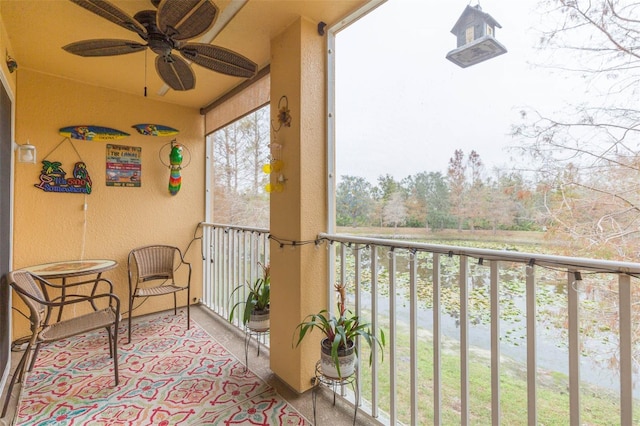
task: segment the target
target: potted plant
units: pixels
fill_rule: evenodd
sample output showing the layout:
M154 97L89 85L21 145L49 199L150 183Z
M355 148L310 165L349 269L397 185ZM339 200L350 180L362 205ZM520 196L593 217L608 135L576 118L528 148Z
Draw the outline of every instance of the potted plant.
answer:
M360 336L369 346L371 350L369 361L370 366L372 362L372 353L374 349L374 342L383 350L385 343L385 336L381 329L379 338L371 332L370 323L362 323L357 315L346 308L346 288L345 284L336 283L334 288L338 294L337 315L333 315L327 310L322 310L315 314L308 315L296 328L294 332L294 341L297 336L296 348L301 342L305 336L315 328L321 331L324 335L321 344L321 362L322 374L329 377L341 379L349 377L354 372L357 361L357 347L355 343L356 337Z
M232 308L230 312L230 321L233 321L234 313L239 310L241 305L244 305L244 309L242 319L243 324L253 331L265 331L269 329L270 279L270 265L258 263L262 270L262 276L258 277L253 283L247 282L246 285L248 292L245 300L238 301ZM232 291L231 296L245 287L245 285L239 285Z

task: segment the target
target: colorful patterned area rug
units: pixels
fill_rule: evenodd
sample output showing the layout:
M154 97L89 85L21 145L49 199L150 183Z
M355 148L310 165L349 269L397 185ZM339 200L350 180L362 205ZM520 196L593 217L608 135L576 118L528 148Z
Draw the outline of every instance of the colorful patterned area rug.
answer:
M109 359L105 332L95 332L43 347L22 391L14 425L136 425L311 425L308 421L270 387L253 373L193 321L189 331L186 327L185 314L174 315L170 314L139 321L133 325L131 344L126 344L126 327L120 330L119 360L120 384L114 388L113 362Z

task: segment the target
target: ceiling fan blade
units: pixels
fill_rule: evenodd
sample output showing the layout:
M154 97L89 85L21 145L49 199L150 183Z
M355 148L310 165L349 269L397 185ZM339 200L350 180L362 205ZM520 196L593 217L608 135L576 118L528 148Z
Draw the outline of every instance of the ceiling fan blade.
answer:
M165 57L158 55L155 62L157 72L165 83L173 89L177 91L183 91L193 89L195 86L195 75L186 61L179 57L169 55Z
M106 0L69 0L74 3L97 15L98 15L128 30L135 32L140 35L143 39L147 39L146 31L144 27L125 12Z
M120 55L142 51L147 47L146 45L131 41L114 39L92 39L72 43L63 47L64 50L70 53L81 56L87 57Z
M221 47L202 43L188 43L179 49L180 53L187 59L199 65L214 71L228 75L237 77L250 78L256 75L257 69L257 64L247 58L232 51Z
M209 0L162 0L158 6L157 19L158 28L174 40L180 41L189 40L202 34L208 30L213 24L218 15L218 7Z

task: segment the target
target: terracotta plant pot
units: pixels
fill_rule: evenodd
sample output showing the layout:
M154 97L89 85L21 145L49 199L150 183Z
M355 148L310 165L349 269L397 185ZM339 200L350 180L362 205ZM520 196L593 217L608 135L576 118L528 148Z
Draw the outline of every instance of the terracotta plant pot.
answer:
M355 343L349 340L347 349L339 349L338 354L339 366L340 370L339 373L335 363L331 355L331 342L326 338L324 338L321 343L321 364L322 374L328 377L338 379L344 379L351 376L355 371L357 364L357 357L355 351Z
M250 330L258 332L263 332L269 330L270 326L270 315L269 308L262 310L255 310L251 312L249 322L248 320L247 326Z

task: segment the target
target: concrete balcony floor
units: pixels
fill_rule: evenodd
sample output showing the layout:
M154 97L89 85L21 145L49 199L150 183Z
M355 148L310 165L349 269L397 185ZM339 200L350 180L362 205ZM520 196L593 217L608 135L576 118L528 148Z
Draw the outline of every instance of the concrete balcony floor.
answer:
M263 346L258 357L255 339L252 339L249 349L249 368L258 376L272 387L296 409L313 424L313 413L312 394L311 390L301 394L293 390L276 376L269 368L269 350ZM240 361L244 363L245 358L244 345L244 333L212 313L205 307L194 305L191 309L192 318ZM335 407L333 403L333 396L331 389L324 387L317 393L316 425L353 425L353 406L345 400L337 397ZM7 426L12 424L15 412L20 386L15 385L13 395L6 416L0 420L0 426ZM376 424L375 420L360 412L357 416L356 425L369 425ZM12 367L15 368L23 352L12 352ZM1 402L4 403L6 388L3 393ZM8 387L9 376L5 388Z

